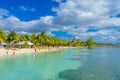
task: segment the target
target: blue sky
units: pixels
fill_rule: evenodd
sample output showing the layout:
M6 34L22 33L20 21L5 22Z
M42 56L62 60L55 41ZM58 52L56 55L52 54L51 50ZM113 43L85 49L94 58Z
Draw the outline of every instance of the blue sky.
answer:
M53 7L57 7L58 5L58 3L54 1L50 0L36 0L38 1L32 0L27 1L29 0L1 0L0 4L0 8L3 8L9 10L10 14L15 16L19 18L19 19L24 21L28 21L36 19L38 19L42 16L52 15L52 16L56 14L55 12L51 11L52 6Z
M39 33L43 31L44 31L49 35L64 39L68 39L77 38L84 40L89 39L87 38L92 37L98 42L107 42L120 43L120 18L120 1L118 0L72 0L26 0L0 0L0 28L1 28L7 32L11 31L9 30L13 30L15 31L19 34L24 34Z

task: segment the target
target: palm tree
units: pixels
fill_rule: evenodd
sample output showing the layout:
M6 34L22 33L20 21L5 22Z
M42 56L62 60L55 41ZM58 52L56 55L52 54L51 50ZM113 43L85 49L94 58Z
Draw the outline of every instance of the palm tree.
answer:
M4 42L3 41L2 37L1 39L0 37L0 43Z
M2 42L6 41L7 37L7 35L1 28L0 30L0 37L2 40Z
M42 37L46 36L46 33L45 32L41 32L41 36L44 36Z
M19 41L28 41L29 39L29 37L27 37L24 35L20 35L19 37Z
M9 43L14 40L17 41L19 40L19 37L15 31L13 31L8 35L8 39L7 39Z
M89 38L86 43L88 47L88 48L92 48L94 46L94 42L93 38Z
M30 37L30 41L34 43L37 37L36 34L33 33Z

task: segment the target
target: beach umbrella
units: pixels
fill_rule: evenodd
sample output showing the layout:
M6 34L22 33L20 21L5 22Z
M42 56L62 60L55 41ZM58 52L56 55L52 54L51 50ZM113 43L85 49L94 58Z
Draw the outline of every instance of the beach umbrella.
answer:
M33 45L33 43L29 42L20 42L16 44L19 45L24 45L26 43L29 45Z
M34 44L30 42L26 42L29 44L27 45L32 45Z
M22 45L26 43L24 42L21 42L17 43L17 45Z

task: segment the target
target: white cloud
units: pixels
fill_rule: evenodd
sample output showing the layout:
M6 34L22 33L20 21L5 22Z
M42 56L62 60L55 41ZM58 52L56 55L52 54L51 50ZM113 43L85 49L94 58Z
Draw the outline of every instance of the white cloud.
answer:
M6 18L0 18L0 27L4 29L5 30L12 30L16 31L20 33L26 33L24 32L28 33L32 33L33 32L38 33L44 31L46 31L48 33L49 31L49 35L51 30L55 30L53 26L52 28L53 24L52 26L52 21L53 17L52 16L48 16L42 17L41 18L37 20L33 20L26 22L27 21L22 21L16 17L14 16L10 16Z
M65 0L52 0L57 2L60 3L64 1Z
M20 6L20 9L24 11L29 11L33 12L37 10L36 9L32 7L30 8L24 6Z
M105 36L108 40L106 41L110 42L110 40L114 42L114 41L118 41L118 39L120 39L117 35L119 35L120 33L120 32L116 31L120 28L120 18L114 17L116 14L120 13L120 7L119 5L120 1L118 0L116 0L116 2L112 0L67 0L67 1L60 4L59 7L55 8L53 8L53 11L57 12L57 15L54 20L54 24L58 24L56 25L60 26L61 30L67 31L69 33L74 35L75 36L86 39L89 37L93 37L97 40L95 41L102 41L102 43L105 39L104 38ZM93 27L99 30L100 31L94 32L88 32L86 31L90 28ZM101 40L98 39L101 38ZM110 17L113 16L112 18ZM62 28L63 25L63 30ZM77 25L77 29L76 27Z
M1 8L0 9L0 17L3 16L8 16L9 12L8 10Z
M27 11L28 9L26 7L22 6L21 5L20 9Z
M118 0L115 1L111 0L68 0L65 2L62 1L64 0L53 0L59 3L59 6L55 8L51 9L55 12L56 12L56 16L49 16L39 17L41 18L37 20L33 20L26 22L27 21L22 21L16 17L14 16L9 16L6 18L1 17L0 20L0 25L3 29L7 30L10 29L15 30L18 32L24 33L27 32L27 33L36 32L46 31L48 35L55 35L50 32L54 31L59 31L59 30L67 32L69 34L73 35L78 38L85 39L86 39L89 37L93 37L96 41L105 42L118 42L120 38L120 36L119 38L120 32L118 32L118 29L120 29L120 18L115 17L116 15L120 13L120 1ZM21 9L27 11L35 11L35 9L33 8L26 8L25 6L21 6ZM10 13L6 10L5 9L1 11L1 8L0 10L0 16L9 14ZM98 31L94 32L88 32L89 28L90 30L91 28L98 29ZM111 17L112 16L114 17Z

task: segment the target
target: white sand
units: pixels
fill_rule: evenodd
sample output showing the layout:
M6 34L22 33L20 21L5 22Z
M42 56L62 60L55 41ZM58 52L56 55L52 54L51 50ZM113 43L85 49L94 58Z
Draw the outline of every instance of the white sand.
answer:
M53 51L62 50L67 48L69 47L62 47L58 48L44 48L36 49L36 53L34 48L30 48L20 49L11 50L13 49L8 50L4 49L0 49L0 57L11 56L23 54L29 54L33 53L34 54L42 52ZM15 53L15 54L12 53L16 52Z

